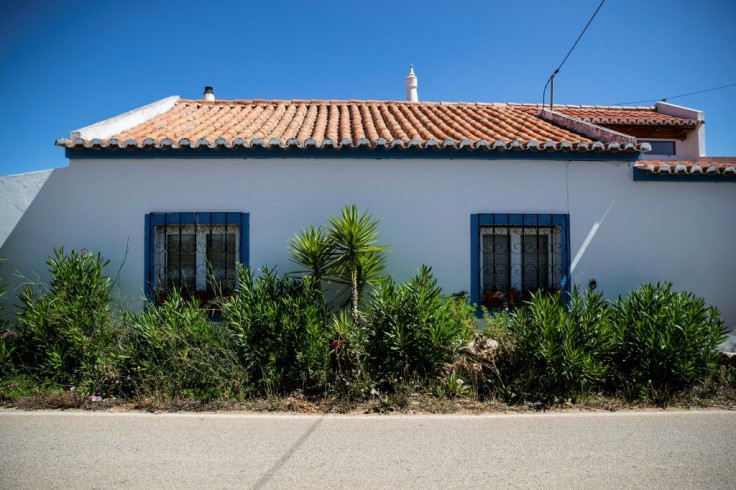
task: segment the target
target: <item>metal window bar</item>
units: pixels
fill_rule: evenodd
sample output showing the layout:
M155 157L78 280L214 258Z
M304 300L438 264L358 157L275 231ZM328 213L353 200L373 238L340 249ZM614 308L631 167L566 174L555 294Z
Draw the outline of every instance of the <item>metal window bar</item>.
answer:
M523 215L499 214L492 214L489 221L479 227L479 243L481 244L480 265L478 272L482 291L481 301L493 307L499 307L498 298L503 297L507 306L514 306L521 294L527 300L531 292L539 290L547 291L558 290L564 286L561 279L565 272L561 270L563 259L562 254L566 252L563 246L567 239L566 226L559 223L553 214L527 214ZM500 271L504 273L505 281L500 281Z
M155 302L160 303L174 287L188 297L196 297L200 299L210 299L218 291L228 294L235 292L237 279L236 263L240 261L241 236L243 231L244 217L242 213L237 213L237 217L230 213L211 213L178 213L174 216L169 213L159 213L160 221L149 220L148 235L152 245L149 249L149 262L150 280Z
M554 236L548 245L550 249L550 260L551 266L550 264L549 274L552 279L552 288L558 288L554 283L554 260L555 256L554 249ZM552 223L553 221L553 217L550 213L549 218L549 222Z

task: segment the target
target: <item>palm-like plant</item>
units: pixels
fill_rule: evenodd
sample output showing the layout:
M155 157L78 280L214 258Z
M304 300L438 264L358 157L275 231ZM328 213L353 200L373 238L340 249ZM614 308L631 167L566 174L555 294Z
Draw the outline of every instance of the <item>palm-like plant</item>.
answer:
M365 285L375 283L385 268L385 246L376 244L378 238L377 231L378 222L366 210L361 214L355 204L342 208L340 216L330 217L327 233L334 250L335 257L334 270L338 276L348 281L350 287L351 299L350 310L354 325L358 323L363 290Z
M360 213L355 204L343 207L339 216L329 217L329 225L326 229L310 227L291 239L290 250L294 261L305 267L307 273L320 280L328 279L332 282L349 286L350 292L350 312L353 323L357 324L359 320L364 286L376 283L385 268L385 246L376 244L378 239L377 230L378 222L366 211Z
M293 261L305 267L305 270L299 272L307 273L318 281L323 280L329 273L334 264L334 251L329 239L325 231L322 227L317 227L312 226L295 235L290 241L289 247Z

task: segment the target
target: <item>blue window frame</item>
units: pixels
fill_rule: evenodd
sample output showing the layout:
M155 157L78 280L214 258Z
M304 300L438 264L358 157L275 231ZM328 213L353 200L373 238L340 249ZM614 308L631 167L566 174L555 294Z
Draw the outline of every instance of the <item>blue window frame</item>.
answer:
M570 258L569 243L569 214L516 214L482 213L471 215L470 239L471 249L471 277L470 294L473 302L495 309L518 305L536 291L569 291L570 284L569 275Z
M174 288L186 296L202 299L211 298L217 290L227 294L235 289L236 281L236 263L249 264L249 214L240 212L188 212L184 213L150 213L145 216L145 293L150 300L157 302Z

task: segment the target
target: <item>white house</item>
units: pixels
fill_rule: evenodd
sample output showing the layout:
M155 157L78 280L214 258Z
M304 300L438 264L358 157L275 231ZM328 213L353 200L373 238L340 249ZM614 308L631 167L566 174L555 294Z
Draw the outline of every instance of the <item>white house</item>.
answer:
M11 292L23 281L14 275L46 278L44 261L56 246L98 251L111 260L110 274L120 270L117 286L124 303L139 308L143 297L176 286L206 294L211 274L231 286L235 263L276 266L281 273L293 270L287 247L288 239L307 225L322 223L344 205L354 203L380 220L381 241L389 245L388 269L399 280L410 278L421 264L431 265L447 294L467 290L475 302L513 301L527 290L596 287L612 299L648 282L671 281L679 289L692 291L718 306L729 326L736 325L736 158L705 158L704 118L701 112L661 102L652 107L555 106L551 108L531 104L418 102L415 78L410 77L406 101L336 100L218 100L210 87L199 101L171 97L73 132L55 143L66 151L69 167L0 178L0 257L7 259L0 267Z

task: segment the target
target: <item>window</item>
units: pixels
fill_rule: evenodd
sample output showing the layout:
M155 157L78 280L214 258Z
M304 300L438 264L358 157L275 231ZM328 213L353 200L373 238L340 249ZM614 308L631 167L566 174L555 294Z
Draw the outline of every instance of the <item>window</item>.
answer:
M676 145L675 141L667 140L641 140L640 143L649 143L653 149L646 154L650 155L662 155L671 156L676 154Z
M513 306L530 297L531 293L539 290L550 291L566 290L568 286L569 253L568 216L556 214L479 214L471 216L471 270L472 274L471 293L473 300L493 308Z
M146 292L150 299L159 302L169 291L178 290L187 297L195 297L199 299L209 299L218 291L228 294L234 291L236 284L236 266L238 262L248 265L248 215L243 213L152 213L146 216Z

